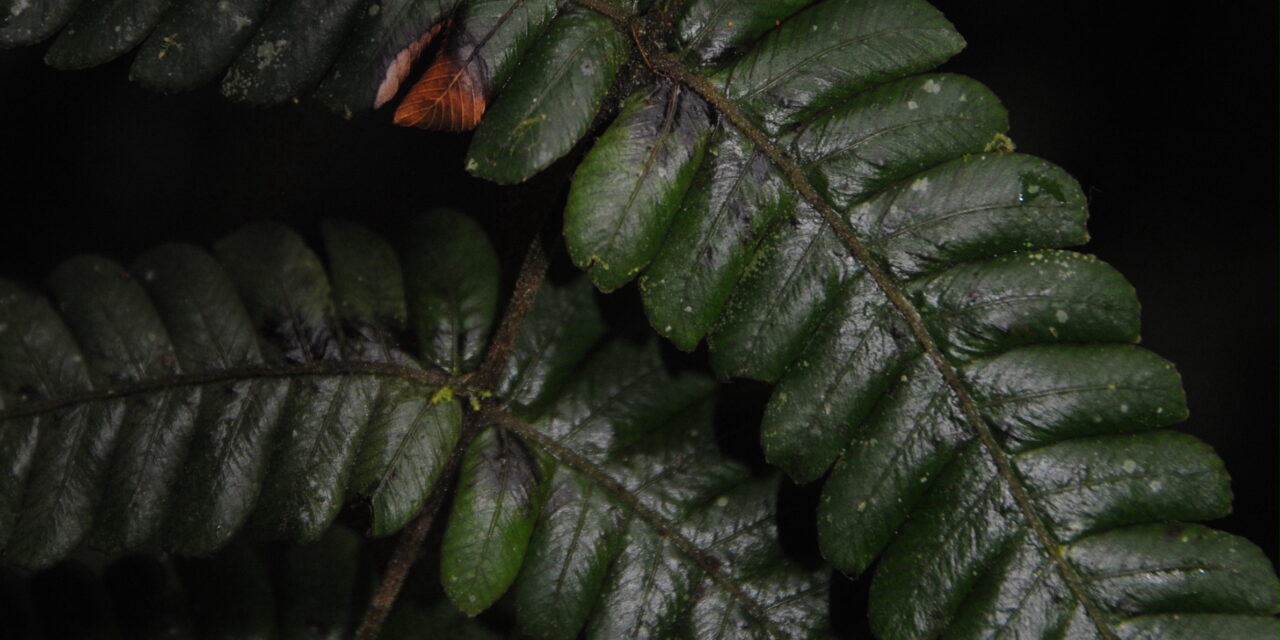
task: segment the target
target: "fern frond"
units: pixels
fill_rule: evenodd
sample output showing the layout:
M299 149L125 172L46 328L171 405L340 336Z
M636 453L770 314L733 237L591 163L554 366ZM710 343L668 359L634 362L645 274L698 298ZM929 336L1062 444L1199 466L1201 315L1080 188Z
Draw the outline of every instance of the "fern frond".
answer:
M218 242L214 257L190 246L169 245L147 253L129 270L98 256L72 258L48 280L57 307L38 293L7 281L0 296L0 388L6 401L0 420L4 474L4 561L41 569L82 550L110 554L155 550L201 556L222 549L239 531L302 543L323 537L345 505L370 512L370 535L389 535L404 526L440 487L454 483L449 460L461 460L441 554L441 584L456 607L474 617L513 588L522 628L544 637L575 637L582 627L599 636L810 637L827 629L827 570L802 566L782 554L775 519L779 476L758 477L719 451L712 430L715 383L701 374L668 372L656 345L608 341L588 284L542 287L493 390L476 386L497 307L497 261L476 224L455 212L439 211L420 218L394 247L356 224L334 221L324 225L328 270L294 232L273 223L254 224Z

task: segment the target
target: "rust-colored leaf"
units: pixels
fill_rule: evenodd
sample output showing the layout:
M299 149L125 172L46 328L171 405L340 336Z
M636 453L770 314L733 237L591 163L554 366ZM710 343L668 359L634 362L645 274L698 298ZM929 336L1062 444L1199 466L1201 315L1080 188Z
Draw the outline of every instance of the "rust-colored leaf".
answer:
M485 75L482 62L474 56L462 56L460 51L446 45L433 63L412 88L395 112L394 121L397 125L431 130L457 132L470 131L478 125L487 107ZM464 51L473 49L465 46Z

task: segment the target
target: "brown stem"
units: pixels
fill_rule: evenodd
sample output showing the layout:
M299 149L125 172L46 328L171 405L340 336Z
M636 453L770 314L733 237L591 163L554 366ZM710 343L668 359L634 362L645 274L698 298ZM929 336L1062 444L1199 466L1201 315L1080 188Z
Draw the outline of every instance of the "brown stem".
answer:
M480 414L469 413L459 442L452 450L438 481L419 514L399 535L381 581L371 599L356 634L357 640L373 640L377 637L413 566L434 520L454 484L453 480L467 447L481 429ZM546 273L548 261L539 235L535 234L526 253L511 297L501 322L480 369L463 382L462 386L475 392L482 392L493 387L515 347L518 336Z
M334 376L365 376L385 378L394 378L429 387L439 387L448 383L447 379L437 372L401 365L378 362L340 361L303 362L274 365L254 365L192 373L177 374L166 377L141 380L112 387L102 387L20 405L0 411L0 421L45 413L71 406L103 400L126 398L137 395L181 388L258 379L280 379Z
M548 260L539 235L535 234L526 253L507 308L500 325L488 349L486 357L479 370L468 379L467 386L478 391L490 390L496 384L514 349L521 329L543 280L548 266Z
M430 529L436 511L424 509L400 535L385 570L384 575L364 612L363 618L356 632L356 639L361 640L373 640L377 638L410 570L415 562L422 543Z
M417 559L425 539L438 513L454 484L454 478L461 463L465 451L479 431L478 424L471 414L465 424L458 444L452 449L438 480L422 509L412 522L399 534L382 578L370 600L355 636L357 640L376 640L389 613L394 605L406 579Z

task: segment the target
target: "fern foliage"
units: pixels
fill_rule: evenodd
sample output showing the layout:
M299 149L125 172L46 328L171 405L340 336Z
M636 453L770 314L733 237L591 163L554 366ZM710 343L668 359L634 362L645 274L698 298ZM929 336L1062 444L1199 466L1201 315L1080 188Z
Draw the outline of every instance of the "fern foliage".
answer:
M920 0L689 0L685 2L472 0L341 4L313 26L307 2L192 2L170 11L135 0L96 4L78 12L66 0L16 1L0 33L8 43L38 41L72 20L49 51L50 63L75 67L118 55L147 35L132 74L167 91L192 86L226 69L224 93L251 102L275 103L312 87L323 101L345 113L380 107L400 95L397 123L449 130L476 128L465 163L471 173L504 184L524 181L571 152L604 114L603 131L582 157L569 192L563 226L569 253L601 291L637 280L652 327L683 350L706 343L714 372L774 383L760 440L769 461L799 482L824 482L816 522L824 557L846 574L874 570L871 623L881 637L1275 637L1276 577L1251 543L1190 523L1221 517L1230 509L1230 483L1216 455L1194 439L1160 430L1187 415L1180 382L1172 365L1140 347L1137 297L1121 275L1090 256L1064 250L1087 241L1084 198L1073 178L1043 160L1014 153L1006 115L994 94L972 79L932 71L965 44L942 14ZM556 491L582 491L569 467L624 495L663 494L637 508L658 544L683 548L698 536L653 523L697 521L710 493L682 501L621 454L658 456L622 422L598 430L571 417L597 390L567 381L565 406L540 397L517 402L510 417L537 426L486 430L468 445L445 548L445 588L464 611L484 609L514 581L525 599L563 586L521 589L515 558L543 563L539 550L558 529ZM61 555L83 536L94 503L83 480L114 472L107 453L129 405L101 401L68 405L66 444L40 446L34 437L41 415L16 414L4 447L22 465L88 471L40 498L72 507L12 505L9 532L16 558L43 558L22 545L42 531ZM76 293L89 264L50 279L55 294L69 298L68 329L46 329L38 343L58 365L47 380L33 367L11 377L40 397L69 396L173 374L183 350L153 337L124 349L112 335L87 343L88 369L73 362L74 307L107 289L98 284ZM454 377L474 367L494 311L482 285L435 282L425 275L404 280L411 313L381 297L352 301L354 318L407 318L385 333L416 338L422 361ZM527 627L560 636L583 624L607 636L613 623L659 635L699 627L690 580L656 571L653 549L646 579L676 604L625 597L614 602L616 617L543 620L525 613ZM338 332L316 323L324 296L300 273L290 276L288 313L301 328L267 353L235 351L235 367L347 360ZM585 499L563 517L596 523L585 538L594 551L551 560L607 590L634 585L618 537L641 549L627 523ZM259 504L282 509L254 519L276 534L316 536L337 504L341 473L320 474L330 498L303 498L299 489L269 483ZM281 311L248 282L263 253L247 244L226 269L243 291L245 324L270 332ZM136 412L159 424L166 413L203 415L203 398L167 391ZM136 541L160 526L108 515L93 527L105 541ZM159 26L104 37L110 7L126 7ZM278 379L261 380L253 411L272 411L298 394ZM367 393L356 376L334 381L282 415L316 409L316 398ZM385 519L393 529L424 497L398 495ZM458 409L431 422L446 440L458 431ZM413 86L404 83L419 55L436 54ZM299 443L335 443L343 434L303 432ZM770 568L747 572L784 593L799 583L766 581ZM343 421L338 403L311 425ZM25 299L38 324L55 313ZM225 10L234 14L201 23L194 16ZM731 576L694 560L695 573ZM366 247L349 252L351 261L380 254ZM587 556L612 558L608 576ZM482 260L482 252L460 251L452 260ZM155 335L169 322L137 320ZM466 535L481 523L491 536ZM458 273L484 278L474 264Z
M460 400L431 401L444 382L395 345L413 303L425 330L449 333L438 342L464 346L472 335L463 323L475 322L482 339L496 310L497 262L482 235L468 220L455 215L432 218L460 225L456 254L485 262L489 290L453 291L423 287L407 297L393 253L367 233L330 231L336 276L332 287L319 259L291 230L264 222L221 240L213 256L191 246L164 246L145 254L130 270L98 256L75 257L58 268L47 281L59 309L38 293L15 283L5 283L4 372L8 409L19 416L6 421L5 559L28 566L47 566L85 542L106 550L136 549L154 543L179 553L202 554L218 549L249 521L265 534L308 540L320 536L352 493L371 498L375 534L395 531L420 508L460 430ZM464 361L458 349L439 349L433 333L422 336L424 360L437 369ZM357 261L344 265L344 242L356 246ZM365 279L379 283L380 290L346 288ZM488 300L478 315L467 316L476 299ZM433 263L425 279L439 275Z
M201 556L225 547L237 532L304 542L322 539L346 504L368 511L373 536L395 533L426 503L452 455L462 460L439 559L442 589L461 610L474 617L511 590L523 629L540 637L574 637L585 627L593 637L810 636L825 628L828 574L798 565L783 554L776 533L777 476L759 478L718 451L712 427L714 381L699 375L669 373L653 343L608 342L588 284L543 287L494 389L468 386L483 357L498 306L498 264L478 226L456 212L438 211L415 222L397 249L358 225L331 220L324 228L327 268L293 231L272 223L257 223L219 241L212 256L192 246L169 245L148 252L127 269L102 257L72 258L52 274L47 285L57 304L16 283L5 283L0 368L4 377L4 560L31 568L46 567L80 549L99 552L162 551Z

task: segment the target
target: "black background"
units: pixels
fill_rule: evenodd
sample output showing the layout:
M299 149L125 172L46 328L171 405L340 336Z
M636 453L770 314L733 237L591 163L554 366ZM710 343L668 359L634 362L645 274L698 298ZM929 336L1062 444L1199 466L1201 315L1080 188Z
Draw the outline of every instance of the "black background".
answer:
M1270 2L1190 3L1092 1L947 0L936 3L969 41L969 48L944 68L988 83L1008 106L1017 149L1057 162L1080 180L1090 199L1092 241L1085 249L1115 266L1134 283L1143 304L1143 344L1176 363L1185 380L1192 416L1181 428L1217 447L1233 477L1236 513L1216 525L1248 537L1277 557L1277 292L1276 5ZM460 170L468 137L398 129L381 113L346 122L311 102L259 111L221 101L214 86L183 96L160 96L126 83L128 60L82 72L56 72L41 65L44 46L0 53L0 272L36 283L64 257L89 250L127 261L149 246L174 239L206 245L246 221L270 216L309 230L320 216L352 217L383 230L429 206L452 205L476 215L495 233L503 256L516 256L529 223L564 193L565 163L524 188L495 190Z

